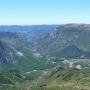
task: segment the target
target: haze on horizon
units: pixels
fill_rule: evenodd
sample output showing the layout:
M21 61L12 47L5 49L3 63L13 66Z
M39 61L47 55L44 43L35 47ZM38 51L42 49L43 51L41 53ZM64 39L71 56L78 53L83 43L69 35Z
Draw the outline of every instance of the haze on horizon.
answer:
M0 0L0 25L24 25L41 24L56 24L73 23L88 23L89 25L90 21L90 0Z

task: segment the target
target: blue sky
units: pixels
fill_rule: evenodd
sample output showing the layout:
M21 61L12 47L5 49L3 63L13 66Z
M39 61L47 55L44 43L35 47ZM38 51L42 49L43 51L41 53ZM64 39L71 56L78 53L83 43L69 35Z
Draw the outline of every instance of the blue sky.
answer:
M73 23L90 23L90 0L0 0L0 25L19 25L17 24L23 25L40 24L56 24Z

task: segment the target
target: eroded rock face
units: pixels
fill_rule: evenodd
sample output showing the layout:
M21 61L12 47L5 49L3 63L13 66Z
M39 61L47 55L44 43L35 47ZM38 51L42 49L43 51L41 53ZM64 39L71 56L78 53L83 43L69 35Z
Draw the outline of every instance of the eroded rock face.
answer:
M0 64L11 63L15 63L17 59L18 57L19 59L18 53L17 55L17 50L16 50L13 48L9 46L5 43L1 41L0 42Z

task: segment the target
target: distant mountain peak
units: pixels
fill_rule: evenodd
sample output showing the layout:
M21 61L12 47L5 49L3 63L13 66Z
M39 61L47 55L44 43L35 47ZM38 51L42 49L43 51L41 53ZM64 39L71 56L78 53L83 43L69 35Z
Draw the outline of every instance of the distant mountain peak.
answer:
M63 28L72 29L73 27L74 31L76 29L80 30L78 29L86 30L90 30L90 24L75 24L71 23L73 24L67 24L63 25L65 27Z

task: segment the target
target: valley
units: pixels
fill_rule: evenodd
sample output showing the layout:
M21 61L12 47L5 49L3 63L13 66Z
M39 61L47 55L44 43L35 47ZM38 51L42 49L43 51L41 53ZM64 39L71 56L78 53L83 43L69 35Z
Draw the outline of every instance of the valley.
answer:
M22 26L13 25L9 26L0 26L0 90L71 90L90 90L90 25L88 24L66 24L64 25L42 25Z

